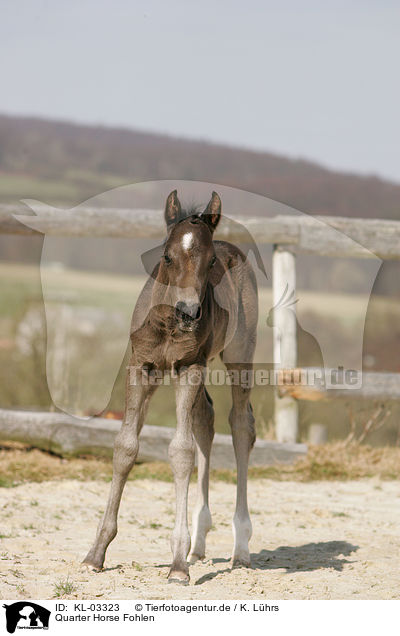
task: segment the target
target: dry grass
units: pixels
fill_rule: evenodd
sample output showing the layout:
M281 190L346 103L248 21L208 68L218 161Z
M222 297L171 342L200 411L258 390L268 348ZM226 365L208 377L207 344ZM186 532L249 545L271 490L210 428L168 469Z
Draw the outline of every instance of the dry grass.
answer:
M110 459L92 457L70 458L63 458L56 455L15 442L3 442L0 447L0 486L10 487L27 482L40 482L50 480L75 479L82 481L95 480L110 481L112 476L112 463ZM143 464L138 464L131 473L129 479L152 478L164 481L172 481L172 475L168 464L161 462L154 462Z
M266 478L282 481L346 480L376 477L383 480L400 479L400 448L386 447L376 448L355 443L347 446L340 442L317 446L310 446L307 456L293 464L249 468L249 479ZM63 458L16 443L2 443L0 450L0 486L10 487L26 482L40 482L49 480L76 479L81 481L92 480L110 481L112 474L112 460L92 457L72 458ZM150 462L136 465L129 478L131 480L147 478L165 481L172 481L172 475L169 464L161 462ZM212 470L211 479L233 483L237 480L235 471L227 470Z
M249 478L260 478L265 477L283 481L287 480L300 481L329 480L353 480L376 477L382 480L391 480L400 479L400 447L374 447L357 443L346 445L342 442L336 442L318 446L309 446L307 456L290 465L283 465L267 467L253 467L249 469Z

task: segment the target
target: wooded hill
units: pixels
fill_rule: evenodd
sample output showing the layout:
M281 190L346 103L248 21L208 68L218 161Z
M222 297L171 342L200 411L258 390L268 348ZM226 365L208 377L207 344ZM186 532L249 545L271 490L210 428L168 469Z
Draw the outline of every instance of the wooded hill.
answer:
M37 119L0 116L0 201L11 201L26 197L42 198L49 203L77 204L108 188L143 180L180 179L207 181L244 189L290 205L301 211L312 213L373 218L400 219L400 186L373 176L366 177L331 171L311 162L300 159L294 160L273 154L131 130L82 125Z
M308 213L373 218L400 219L400 185L372 176L367 177L336 172L302 159L294 160L268 153L132 130L83 125L32 118L4 116L0 117L0 202L17 202L24 198L33 198L52 204L71 207L111 188L142 181L165 179L184 179L210 182L235 187L266 196ZM16 237L0 235L0 260L7 260L39 263L43 237ZM310 261L299 278L299 283L315 289L343 290L344 277L326 263L321 281L319 264ZM130 273L129 264L124 265L121 255L118 267L113 264L114 254L107 247L99 260L95 249L73 262L77 267L112 270ZM399 262L385 262L373 288L377 294L400 295ZM359 265L352 261L347 266L345 280L350 290L356 290Z

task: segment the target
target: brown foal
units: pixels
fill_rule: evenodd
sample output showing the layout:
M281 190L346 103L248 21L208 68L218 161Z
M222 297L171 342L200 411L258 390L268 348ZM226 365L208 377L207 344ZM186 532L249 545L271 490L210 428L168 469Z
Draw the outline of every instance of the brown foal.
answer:
M252 362L255 348L258 311L257 288L254 272L241 250L226 241L213 241L213 235L221 216L221 199L215 191L203 213L183 212L175 189L167 198L165 212L167 232L163 256L142 290L133 313L131 331L132 356L127 380L125 413L121 429L115 440L112 484L106 509L98 528L95 542L83 562L95 571L102 569L107 547L117 533L117 515L124 486L138 453L138 440L150 399L159 382L150 381L155 374L170 372L175 386L177 425L169 450L176 491L176 519L171 538L172 565L167 579L184 584L189 582L188 554L190 563L205 557L206 534L212 526L208 500L210 454L214 431L214 413L211 399L204 385L204 375L209 360L219 353L226 366L231 380L232 406L229 417L237 466L237 494L233 525L234 542L232 564L250 566L249 541L252 530L247 501L247 475L249 454L255 440L254 420L250 400ZM198 498L193 517L192 540L189 533L187 515L188 486L194 464L196 447L198 456Z

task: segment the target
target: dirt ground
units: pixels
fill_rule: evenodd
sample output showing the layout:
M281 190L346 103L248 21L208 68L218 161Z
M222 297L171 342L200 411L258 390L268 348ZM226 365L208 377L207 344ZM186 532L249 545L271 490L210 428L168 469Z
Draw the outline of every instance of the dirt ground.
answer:
M44 599L57 597L91 599L249 599L400 599L400 482L375 479L341 482L280 482L264 479L252 480L249 485L249 496L253 525L253 537L251 543L252 569L230 569L229 558L232 545L231 522L234 505L235 485L219 482L211 485L210 498L214 526L208 536L208 560L191 566L191 583L187 588L165 582L170 558L169 538L174 518L174 491L171 483L144 479L127 483L121 507L118 536L109 547L105 570L98 574L82 571L80 564L93 539L98 519L102 512L109 487L108 483L92 481L84 483L72 480L29 483L1 490L0 594L3 599ZM194 504L195 486L191 484L190 507Z

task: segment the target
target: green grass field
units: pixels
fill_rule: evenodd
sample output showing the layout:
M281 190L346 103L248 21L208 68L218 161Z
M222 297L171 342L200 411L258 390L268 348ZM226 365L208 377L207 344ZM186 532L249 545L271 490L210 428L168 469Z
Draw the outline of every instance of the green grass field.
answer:
M51 399L47 387L45 357L46 331L42 329L29 355L21 353L17 346L19 325L32 307L43 313L42 291L39 267L0 263L0 406L11 408L51 408ZM119 276L46 267L44 273L47 296L60 296L68 298L74 306L93 308L121 316L122 329L126 329L126 345L128 341L130 315L145 279L141 277ZM299 323L325 329L332 350L350 351L353 344L354 334L363 330L363 297L349 294L325 294L301 291L298 312ZM301 423L300 432L304 440L309 424L316 422L328 423L330 440L339 439L347 435L349 424L349 404L341 401L334 404L304 402L300 404ZM273 391L266 387L254 387L252 399L258 434L264 437L272 437ZM152 425L175 426L174 396L171 387L160 387L152 400L147 421ZM400 305L391 299L376 297L374 301L374 338L386 337L388 325L400 318ZM271 306L271 289L260 289L260 319L258 337L258 355L270 363L272 355L272 333L266 322L267 308ZM228 432L228 416L230 405L230 391L228 386L213 387L209 388L215 403L217 432ZM392 413L384 429L375 434L369 441L376 444L396 443L398 431L398 410L396 405L390 405ZM112 411L123 411L126 358L121 363L108 407ZM96 345L93 361L94 374L99 372L99 357L106 345L100 338ZM372 405L364 404L357 416L361 427ZM222 363L214 361L214 368L222 367Z
M62 177L54 178L51 174L48 178L33 176L28 174L8 173L0 172L0 201L5 202L12 202L26 198L37 199L51 204L65 206L72 206L93 196L99 192L123 185L127 180L114 175L100 175L93 172L68 169Z

